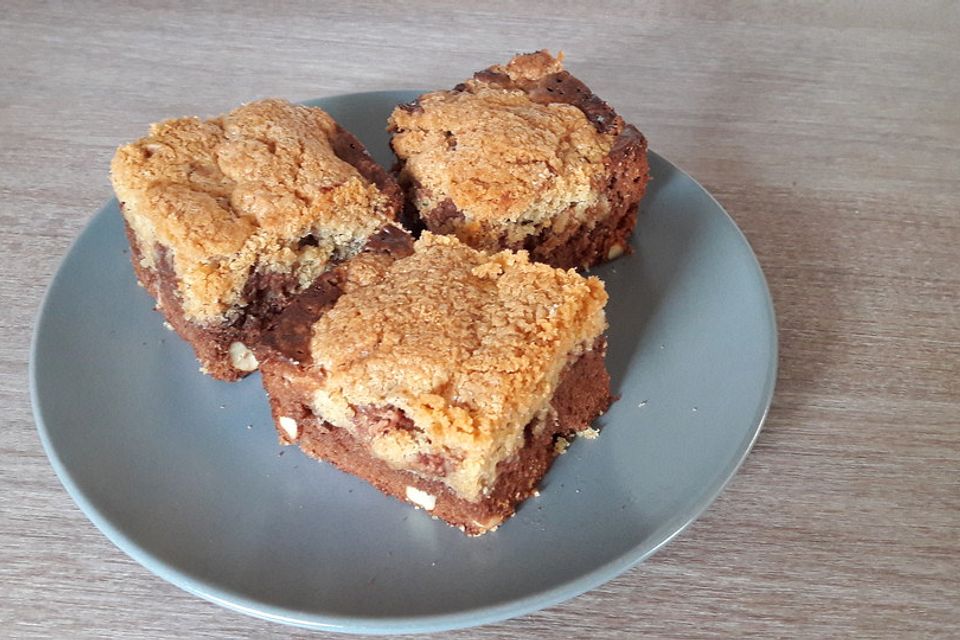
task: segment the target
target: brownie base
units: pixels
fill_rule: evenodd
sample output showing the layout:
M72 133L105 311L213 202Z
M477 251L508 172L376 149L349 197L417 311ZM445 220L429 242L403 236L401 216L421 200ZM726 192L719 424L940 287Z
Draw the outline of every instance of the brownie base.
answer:
M313 414L304 402L304 395L290 380L290 373L295 376L296 366L279 360L267 360L261 369L281 443L289 444L296 441L304 452L316 459L329 462L340 469L365 480L385 494L420 507L408 497L407 490L411 487L434 498L433 515L471 535L480 535L494 529L515 513L517 506L536 492L539 482L563 448L556 443L588 428L593 420L607 410L613 399L610 393L610 380L604 364L605 340L601 337L591 349L565 367L545 418L532 421L525 429L523 446L514 457L498 464L496 483L488 495L476 502L463 499L439 480L427 479L409 471L395 469L372 455L351 432L334 426ZM292 434L281 425L281 418L292 418L296 423L297 434Z

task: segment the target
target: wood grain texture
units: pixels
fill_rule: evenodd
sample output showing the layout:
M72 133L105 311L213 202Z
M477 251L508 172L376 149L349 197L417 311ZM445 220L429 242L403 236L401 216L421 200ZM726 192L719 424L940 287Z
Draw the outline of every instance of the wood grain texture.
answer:
M148 573L112 546L79 512L57 481L36 437L27 390L28 343L40 298L68 245L110 193L106 170L115 145L139 135L150 121L187 113L212 114L257 97L275 95L296 99L382 88L446 87L516 51L548 47L567 51L569 67L646 133L651 147L685 168L717 196L744 229L767 274L778 314L781 348L779 388L765 429L737 478L704 517L654 558L588 594L548 610L496 625L444 635L451 638L658 637L955 637L960 624L960 43L960 11L954 2L805 4L658 2L492 2L474 10L427 3L248 3L228 9L194 3L39 3L7 0L0 16L0 400L5 410L0 439L0 636L19 638L325 638L244 617L194 598Z

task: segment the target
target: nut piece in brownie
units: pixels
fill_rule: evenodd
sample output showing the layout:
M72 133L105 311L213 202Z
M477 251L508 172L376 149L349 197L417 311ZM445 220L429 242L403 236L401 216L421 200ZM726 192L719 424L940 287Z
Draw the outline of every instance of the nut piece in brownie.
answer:
M362 251L369 239L396 219L403 197L395 181L369 157L361 143L321 109L270 99L251 103L208 121L193 117L179 118L153 125L148 136L119 148L112 161L111 177L125 220L135 273L173 329L192 345L204 371L221 380L237 380L259 366L253 350L267 324L287 303L328 269Z
M488 68L452 90L429 93L395 109L390 118L391 145L398 158L397 175L407 194L406 219L435 233L452 234L476 249L528 249L531 259L564 268L590 267L630 251L629 240L648 178L647 144L643 135L561 66L561 56L540 52L515 56L509 63Z
M607 295L600 280L529 261L525 253L484 254L451 237L424 232L408 256L409 249L362 255L330 274L326 283L295 301L261 342L262 373L280 439L365 480L387 494L413 504L475 536L494 529L531 495L568 438L585 430L612 402L604 361Z

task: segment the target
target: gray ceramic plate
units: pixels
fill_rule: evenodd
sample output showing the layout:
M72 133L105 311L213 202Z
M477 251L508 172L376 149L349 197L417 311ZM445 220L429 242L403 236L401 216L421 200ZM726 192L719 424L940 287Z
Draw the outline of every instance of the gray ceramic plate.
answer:
M434 631L496 621L552 605L603 583L656 551L704 511L739 467L761 427L774 387L777 352L774 314L763 275L745 239L717 202L695 181L655 154L650 154L653 179L642 206L632 255L596 270L609 289L609 364L620 399L603 418L600 439L576 442L546 476L541 497L529 500L498 532L474 539L384 496L362 482L278 445L258 374L232 386L200 375L189 348L167 329L134 278L115 200L96 215L74 244L49 288L35 330L30 372L36 420L45 449L64 486L89 518L120 548L156 574L190 592L243 613L305 627L368 633ZM392 106L415 96L408 91L337 96L316 102L362 139L381 163L390 164L383 124Z

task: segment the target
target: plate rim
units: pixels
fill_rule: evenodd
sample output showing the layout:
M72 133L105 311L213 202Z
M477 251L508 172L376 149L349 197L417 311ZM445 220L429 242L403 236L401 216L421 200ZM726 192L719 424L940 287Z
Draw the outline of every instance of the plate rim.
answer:
M43 449L60 483L87 519L117 548L150 572L184 591L232 611L269 621L307 629L378 635L409 633L441 632L499 622L554 606L598 587L646 560L679 536L708 509L734 478L755 444L770 411L779 371L779 338L775 309L767 280L759 261L746 236L729 213L710 191L677 164L651 150L647 152L671 167L709 198L736 232L736 237L746 249L765 295L765 314L769 320L769 341L770 357L759 411L738 456L722 472L723 480L703 494L679 525L667 523L672 531L650 549L638 552L639 544L612 560L576 577L540 591L499 603L451 613L386 617L327 614L298 614L279 606L266 604L220 586L205 584L202 578L192 576L165 563L122 532L92 504L78 487L51 441L48 427L44 421L37 383L37 353L39 346L41 324L57 282L63 277L63 265L91 231L94 221L117 200L112 196L86 222L60 259L55 272L48 282L33 320L28 366L29 388L32 412ZM314 104L330 99L356 98L361 99L415 91L398 89L334 94L302 102Z

